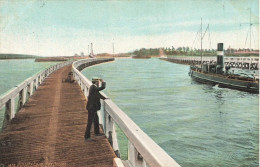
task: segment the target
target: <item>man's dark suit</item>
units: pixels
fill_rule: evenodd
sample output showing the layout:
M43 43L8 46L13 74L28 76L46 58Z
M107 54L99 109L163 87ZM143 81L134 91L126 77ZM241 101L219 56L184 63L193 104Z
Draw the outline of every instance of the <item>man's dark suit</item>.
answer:
M85 139L90 138L90 132L92 123L94 120L94 130L95 134L99 134L99 119L97 113L98 109L99 111L101 107L100 99L105 99L105 97L101 95L99 91L105 89L106 83L104 82L102 82L102 86L100 87L98 87L94 84L91 85L89 91L88 100L86 108L88 111L88 121L85 133Z

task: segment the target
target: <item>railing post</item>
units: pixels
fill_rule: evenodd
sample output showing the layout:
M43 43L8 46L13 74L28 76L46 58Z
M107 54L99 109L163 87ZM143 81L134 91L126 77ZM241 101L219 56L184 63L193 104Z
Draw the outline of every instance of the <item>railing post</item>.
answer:
M30 81L29 88L29 96L32 96L33 92L33 83L35 81L32 81L31 83Z
M81 82L81 87L82 91L85 91L85 86L83 82Z
M147 165L143 158L139 152L137 150L132 144L129 140L128 142L128 159L130 162L132 166L137 167L146 167Z
M105 124L105 134L108 139L110 139L111 139L111 141L109 140L109 141L112 146L112 136L109 135L111 131L111 127L110 120L111 118L109 114L104 110Z
M108 140L114 151L118 158L119 156L120 158L120 154L118 144L116 132L116 129L115 124L112 118L105 110L105 109L104 107L105 123L105 132L106 136L108 139Z
M42 83L44 79L43 76L43 72L40 76L40 80L41 78L40 83Z
M44 77L45 79L48 75L48 69L45 69L44 72Z
M82 89L81 80L78 81L81 91Z
M43 76L43 72L40 76L40 85L43 81L44 79Z
M38 77L36 77L35 80L35 87L37 90L38 86Z
M117 136L116 129L116 125L113 120L112 125L112 133L113 147L114 151L118 158L119 156L120 158L120 153L119 149Z
M15 113L15 98L11 98L6 104L5 120L10 121L13 117L14 119Z
M41 83L41 75L40 75L36 78L38 78L38 87Z
M88 88L85 84L84 86L84 90L83 88L84 92L84 95L87 99L88 93Z
M81 90L83 90L82 85L82 81L80 79L80 86Z
M25 87L22 91L22 97L21 98L22 102L21 100L23 106L26 102L27 91L27 87Z
M81 87L82 91L83 91L85 87L82 81L81 83Z

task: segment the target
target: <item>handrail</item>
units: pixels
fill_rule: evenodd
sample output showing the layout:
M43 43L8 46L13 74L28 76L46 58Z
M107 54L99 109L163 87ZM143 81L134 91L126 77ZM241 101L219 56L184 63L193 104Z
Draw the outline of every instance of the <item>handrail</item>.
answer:
M181 166L172 158L157 144L145 133L114 103L111 99L108 99L103 101L105 119L100 121L104 128L105 133L108 139L116 154L119 156L119 151L116 134L115 127L116 127L114 123L116 123L127 137L129 142L128 151L128 161L124 162L132 166L138 167L145 166L158 167L174 167ZM72 69L74 76L75 80L79 83L86 98L87 98L87 91L91 85L91 82L77 69L84 69L81 67L86 67L90 66L94 64L102 63L107 61L111 61L111 59L90 59L88 60L81 60L77 61L72 64ZM107 96L103 92L102 93L106 98Z
M6 124L12 120L15 116L15 99L18 95L19 97L19 107L21 108L26 102L28 93L29 97L33 95L34 92L47 76L58 69L62 67L72 63L72 61L66 61L68 62L64 62L57 64L53 65L39 72L33 76L26 79L26 80L19 84L15 87L0 96L0 109L1 109L6 106L5 110L4 119L2 126L3 130L6 125Z

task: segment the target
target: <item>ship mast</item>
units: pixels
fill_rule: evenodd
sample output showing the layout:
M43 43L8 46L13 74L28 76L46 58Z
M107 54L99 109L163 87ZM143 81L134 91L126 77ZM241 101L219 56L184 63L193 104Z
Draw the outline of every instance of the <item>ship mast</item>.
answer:
M207 29L206 27L204 34L202 28L202 17L201 20L201 24L200 28L197 32L196 36L193 42L192 47L194 45L196 40L200 40L200 49L201 63L201 69L202 67L202 63L203 65L202 58L203 54L202 50L203 44L202 42L204 37L208 30L209 36L209 40L210 40L209 25L208 23Z
M250 46L249 50L251 53L251 29L252 25L251 20L251 7L250 9Z
M200 49L201 57L201 69L202 67L202 37L203 39L202 34L202 17L201 19L201 51Z
M114 38L113 41L113 57L115 57L114 52Z
M209 23L206 29L205 30L204 35L202 32L202 17L201 20L201 31L200 29L201 37L201 50L200 48L201 52L201 68L203 63L202 60L202 56L203 54L202 49L202 45L203 43L202 42L205 35L208 30L209 32Z
M259 24L257 23L252 23L251 12L251 8L249 8L249 15L250 19L249 17L249 23L241 23L240 26L244 24L249 25L249 29L246 37L245 44L245 46L247 41L248 35L249 32L249 38L250 42L249 40L250 45L249 48L250 46L249 51L253 50L252 49L252 45L251 47L252 41L251 43L252 38L251 40L252 36L252 32L253 34L252 30L252 26L255 24Z

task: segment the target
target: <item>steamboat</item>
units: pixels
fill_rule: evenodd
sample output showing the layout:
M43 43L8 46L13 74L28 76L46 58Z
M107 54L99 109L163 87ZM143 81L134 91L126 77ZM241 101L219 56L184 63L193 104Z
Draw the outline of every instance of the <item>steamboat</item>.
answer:
M224 64L224 56L223 43L218 43L217 48L217 60L216 64L201 64L201 66L190 66L190 69L189 74L191 78L198 82L210 84L215 85L219 85L217 86L222 87L234 89L245 91L253 93L259 93L259 77L258 79L255 75L249 76L251 75L243 76L230 72L230 67L225 67Z

